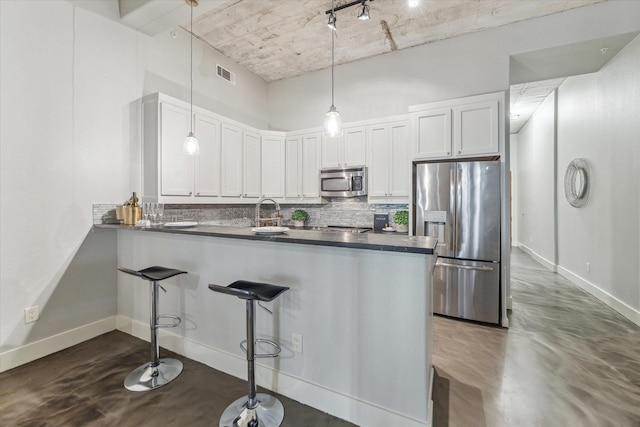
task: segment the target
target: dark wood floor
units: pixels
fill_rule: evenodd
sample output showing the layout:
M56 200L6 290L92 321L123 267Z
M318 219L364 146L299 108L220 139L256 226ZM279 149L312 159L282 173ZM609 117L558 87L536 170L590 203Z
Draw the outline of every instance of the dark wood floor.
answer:
M164 426L218 426L219 418L228 404L246 393L247 382L212 369L205 365L161 349L161 357L176 357L183 361L184 369L180 376L169 384L151 392L130 392L124 388L123 381L128 373L149 358L149 343L119 331L114 331L49 356L0 374L0 426L34 426L117 426L121 427ZM297 427L302 426L353 427L349 423L282 396L278 396L284 406L286 415L282 426Z

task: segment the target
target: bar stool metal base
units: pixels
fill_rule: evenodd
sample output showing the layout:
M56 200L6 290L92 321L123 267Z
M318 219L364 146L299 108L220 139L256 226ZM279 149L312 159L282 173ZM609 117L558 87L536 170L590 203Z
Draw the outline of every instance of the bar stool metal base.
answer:
M268 394L259 393L255 395L259 405L252 409L246 407L248 397L244 396L238 399L228 406L223 413L220 420L219 427L278 427L282 423L284 416L284 409L282 403L276 398Z
M183 363L179 360L171 358L160 358L158 366L152 367L150 362L140 366L130 373L126 378L124 382L125 388L131 391L149 391L160 387L174 380L181 372L183 368Z

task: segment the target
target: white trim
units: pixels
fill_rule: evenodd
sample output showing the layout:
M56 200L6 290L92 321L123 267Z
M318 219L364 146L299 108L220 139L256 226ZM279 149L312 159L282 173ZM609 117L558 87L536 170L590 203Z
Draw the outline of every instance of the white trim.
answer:
M428 402L428 419L427 424L423 421L413 418L328 388L282 372L266 366L256 363L256 383L260 386L286 396L297 401L358 425L373 427L420 427L431 426L432 401ZM182 336L176 335L164 330L160 330L159 339L162 347L236 377L245 379L247 367L245 358L216 349ZM139 321L120 315L117 322L119 330L148 341L149 337L149 326Z
M428 387L429 392L428 394L429 398L428 402L427 421L427 426L432 427L433 423L433 386L435 371L433 365L430 369L430 376L429 389Z
M116 316L112 316L107 318L82 326L48 337L41 340L12 349L0 354L0 373L70 347L111 331L116 330Z
M607 292L603 290L596 285L584 279L572 272L562 266L558 266L558 273L570 281L595 297L640 327L640 311L635 309Z
M550 261L538 254L530 248L518 242L518 246L538 262L548 269L553 272L557 272L558 266L554 262Z

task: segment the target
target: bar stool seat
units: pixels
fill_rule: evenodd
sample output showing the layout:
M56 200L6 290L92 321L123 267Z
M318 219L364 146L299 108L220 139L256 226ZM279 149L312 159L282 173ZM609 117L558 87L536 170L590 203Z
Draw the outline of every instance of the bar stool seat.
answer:
M158 295L159 288L167 292L158 282L188 272L160 266L153 266L138 271L122 267L116 267L123 272L141 278L150 282L150 305L151 309L150 318L151 348L151 361L138 367L127 376L124 382L125 388L131 391L149 391L160 387L170 382L180 374L183 368L182 361L171 358L159 358L159 344L157 338L157 329L176 327L181 324L181 318L174 315L157 315L159 302ZM160 319L170 319L171 323L160 323Z
M226 408L221 417L219 427L279 427L284 417L284 408L281 402L275 397L265 393L257 393L256 389L254 364L255 358L268 357L277 357L281 349L279 345L273 341L255 338L255 308L254 301L271 301L290 288L263 283L240 280L226 286L210 284L209 288L213 291L228 294L246 300L246 328L247 332L246 349L243 341L240 346L247 356L248 374L248 385L249 393L233 402ZM255 342L265 343L275 347L275 353L255 354Z

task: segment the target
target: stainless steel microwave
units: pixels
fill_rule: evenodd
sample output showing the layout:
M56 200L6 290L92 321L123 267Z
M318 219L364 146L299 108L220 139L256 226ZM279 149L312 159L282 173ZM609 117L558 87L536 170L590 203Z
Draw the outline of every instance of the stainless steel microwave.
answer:
M327 169L321 169L320 174L320 184L321 196L326 197L354 197L367 195L367 169L364 165L358 167Z

